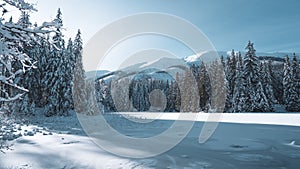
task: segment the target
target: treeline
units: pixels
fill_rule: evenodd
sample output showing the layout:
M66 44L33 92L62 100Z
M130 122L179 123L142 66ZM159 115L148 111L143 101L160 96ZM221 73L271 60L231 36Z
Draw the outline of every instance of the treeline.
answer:
M41 25L33 24L30 21L30 13L37 10L32 5L21 0L15 1L4 0L3 4L0 7L2 11L0 26L0 43L1 47L0 54L0 104L1 108L0 112L32 114L37 106L45 108L44 113L47 116L60 115L68 115L69 111L74 108L74 100L87 100L85 88L85 74L82 63L82 42L80 30L78 32L74 40L70 39L66 43L64 39L62 14L59 8L55 19L49 22L45 22ZM8 22L4 20L9 14L7 7L14 8L21 12L17 22L13 22L13 18L10 18Z
M294 52L292 64L290 62L289 56L286 56L285 62L273 63L274 59L266 61L266 57L257 57L253 45L250 41L245 49L249 49L243 59L240 54L236 55L234 50L229 58L228 56L226 64L224 64L227 84L226 112L274 112L274 104L279 104L284 105L285 109L290 112L300 112L300 94L299 71L300 69L299 62ZM281 61L284 59L275 59L275 61ZM258 58L261 61L257 61Z
M189 70L176 74L176 78L168 78L164 80L158 80L146 74L143 74L133 77L118 78L118 80L109 79L102 79L96 82L96 90L97 100L100 106L103 111L149 111L182 112L195 111L218 112L274 112L274 104L284 104L287 111L300 111L299 62L294 54L292 64L287 57L286 62L273 63L273 59L263 58L259 58L256 54L253 44L249 41L246 47L246 52L244 57L238 52L233 51L225 60L223 55L219 61L214 61L209 64L202 63L190 65ZM155 98L151 94L157 89L162 92L157 93ZM193 78L187 78L190 74L187 72L191 72ZM150 106L154 106L159 108L153 110ZM114 98L114 93L119 94ZM190 84L196 83L195 87Z
M300 112L300 73L299 62L296 56L295 53L291 62L289 56L286 56L286 58L284 66L283 87L283 101L286 107L286 111L287 110L291 112Z

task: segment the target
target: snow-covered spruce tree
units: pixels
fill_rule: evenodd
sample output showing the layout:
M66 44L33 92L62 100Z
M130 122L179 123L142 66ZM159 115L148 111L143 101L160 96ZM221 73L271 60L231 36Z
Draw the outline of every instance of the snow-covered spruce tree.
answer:
M226 94L225 105L224 112L231 112L233 111L232 107L233 105L232 100L233 102L233 97L234 96L230 95L229 90L230 92L230 87L229 83L230 84L227 78L226 79L226 74L225 76L225 86Z
M27 116L27 115L31 115L34 114L35 110L35 106L34 102L30 103L28 94L26 95L25 96L21 102L20 109L18 110L19 112L20 113Z
M300 111L300 95L299 97L300 91L300 82L298 78L299 67L299 63L294 53L292 64L289 63L288 56L284 67L284 77L283 81L284 87L284 95L285 99L286 110L293 112L297 112Z
M293 80L295 88L296 95L295 99L296 101L295 105L294 110L295 111L299 112L300 110L300 67L299 62L295 53L293 55L292 72L293 70Z
M79 29L78 32L76 36L74 41L73 48L75 60L75 65L73 81L74 81L73 92L73 99L75 111L78 113L82 113L86 111L87 102L86 89L86 81L85 83L86 77L85 72L83 67L82 58L82 48L83 50L82 44L81 33Z
M181 82L183 83L182 87L183 91L180 91L181 99L181 112L196 112L200 111L200 106L199 108L200 102L200 97L198 93L198 88L196 85L192 85L196 83L196 80L191 71L190 68L186 68L183 73L182 76Z
M139 112L139 102L138 98L139 100L138 95L139 97L138 91L140 87L139 81L135 80L132 80L132 83L130 85L130 101L132 102L134 109L138 110Z
M74 46L72 41L70 38L68 42L67 48L65 48L65 42L63 38L62 30L63 25L62 16L60 9L58 9L56 17L53 22L56 23L55 31L56 29L55 36L51 37L54 45L52 46L45 46L41 52L41 59L39 60L40 70L41 83L42 93L42 106L46 104L45 114L46 116L61 115L65 116L69 114L69 110L73 109L73 103L72 92L74 76L73 77L76 58L76 56L81 59L78 53L76 55L76 50L82 50L82 43L80 37L77 36L77 47Z
M63 83L63 90L62 88L64 94L63 101L64 102L63 107L64 110L67 111L74 108L73 103L72 93L73 85L74 72L75 62L75 56L73 47L73 43L71 39L69 39L66 51L65 52L63 58L63 72L64 76Z
M148 83L147 83L149 78L147 76L143 76L143 74L140 74L142 75L138 75L135 79L134 77L133 82L131 86L132 94L130 99L131 99L133 103L133 107L139 111L145 111L149 110L150 106L149 97L149 88Z
M266 107L265 111L270 112L274 111L274 93L272 83L270 68L270 64L266 63L268 62L263 62L261 66L261 79L264 92L267 99L268 104L267 102L268 107Z
M58 57L58 52L52 51L49 56L50 56L47 67L47 72L45 76L44 75L44 79L46 90L43 92L46 92L47 98L47 102L46 108L44 114L47 116L51 116L56 115L61 113L61 105L60 101L61 97L61 82L62 84L60 77L61 67L61 60L59 56Z
M293 55L292 65L290 66L292 66L292 70L293 78L296 79L300 79L300 71L299 62L295 53Z
M61 62L62 62L60 68L60 93L61 113L62 111L61 115L65 115L63 116L69 115L69 111L74 108L73 107L72 89L73 85L73 68L75 64L75 57L73 51L71 50L73 46L72 45L72 41L70 40L69 39L67 49L66 49L64 43L62 46L60 50Z
M232 110L233 103L232 102L234 89L236 76L236 64L237 66L236 55L234 49L232 49L231 56L227 58L226 66L225 70L226 80L226 86L227 90L226 95L226 100L225 109L228 111L226 112L231 112Z
M182 83L181 81L182 73L178 71L177 73L176 71L175 78L176 84L178 88L177 92L177 96L175 100L175 107L178 113L179 112L181 111L182 102L181 98L182 100L182 91L183 93L181 86L182 88L181 84L182 86L181 82ZM200 103L199 104L200 106Z
M224 108L226 95L226 84L224 70L222 63L219 63L217 59L210 64L210 68L209 75L210 73L211 91L210 95L211 107L211 112L217 113L221 113L224 112Z
M108 101L109 92L109 88L108 84L106 84L105 80L101 79L102 80L98 80L95 85L96 93L96 97L99 109L100 109L100 111L104 113L107 109L108 105L107 101Z
M178 97L178 88L177 83L173 80L171 80L170 83L169 87L167 91L167 111L170 112L175 112L179 111L176 107L175 103L176 101L176 97Z
M207 70L207 66L202 62L199 67L197 71L196 79L198 87L199 97L200 95L200 101L199 105L202 110L205 111L205 110L208 106L210 101L209 98L210 93L211 89L211 85L209 75Z
M32 22L31 24L29 17L30 19L29 12L25 10L22 10L21 13L21 15L17 23L19 25L24 28L28 28L32 26Z
M37 59L38 61L40 58L40 49L38 49L42 46L36 45L36 46L31 48L30 51L27 52L32 58L35 62L35 69L31 69L26 72L23 76L22 81L23 86L29 90L28 95L30 102L39 102L40 98L41 100L40 93L40 73L37 69L38 63Z
M47 85L49 80L46 78L44 77L49 76L49 74L53 75L52 74L48 72L51 71L49 63L50 58L51 60L52 47L49 45L45 43L42 43L41 46L40 51L40 55L39 55L36 57L40 59L37 60L37 68L33 71L35 71L36 82L38 82L39 88L37 89L31 89L30 92L36 93L37 97L34 97L34 100L36 100L36 103L38 107L45 107L48 103L49 92L49 88Z
M288 103L286 103L286 110L290 111L291 112L299 112L300 110L299 106L299 102L298 98L299 96L297 92L296 87L299 84L293 80L290 85L290 87L288 91L288 94L287 99Z
M87 91L86 89L87 98L87 102L86 111L85 111L87 115L93 115L97 114L98 111L99 113L96 97L95 88L95 84L94 80L90 80L86 81L86 83Z
M0 7L3 12L0 19L0 47L1 45L0 57L0 107L3 108L4 104L18 99L24 94L29 91L24 88L22 82L22 75L29 70L34 67L34 62L24 46L32 47L33 46L38 45L42 42L48 43L48 41L43 37L47 34L53 31L51 28L54 24L52 23L44 23L40 26L35 28L27 27L22 26L16 23L13 23L11 19L9 22L5 22L5 20L3 17L7 12L6 7L9 6L14 8L18 10L22 13L28 13L31 11L36 11L30 3L26 3L22 0L16 1L4 0ZM42 38L39 40L36 39L37 36Z
M227 76L229 76L230 82L230 87L231 91L230 91L232 95L234 88L234 84L236 71L237 59L241 54L239 51L238 56L237 56L236 55L234 49L232 49L230 60L228 60L228 70L227 68L228 73L231 73Z
M59 8L57 14L57 15L53 22L57 23L56 32L52 39L54 44L50 54L50 58L48 59L47 72L46 77L45 75L44 80L46 87L46 91L49 96L48 104L45 112L43 113L47 116L60 115L68 115L68 113L71 108L71 102L68 96L68 86L68 76L71 76L67 70L66 71L66 66L67 62L65 56L66 51L65 46L65 42L63 38L62 31L63 22L62 21L62 14Z
M252 110L255 112L266 112L270 111L270 107L271 107L269 104L268 99L265 94L264 91L263 87L262 82L259 81L256 87L256 92L254 96L256 102L255 103L255 108Z
M123 77L118 79L112 80L112 87L111 94L113 97L114 103L116 107L117 111L124 112L132 111L131 110L131 103L129 99L129 89L128 85L130 84L130 78L126 77Z
M256 52L253 46L253 45L254 44L249 41L247 46L246 47L247 51L245 56L244 59L244 68L243 72L245 77L246 83L246 90L245 94L248 95L247 99L245 104L249 105L248 109L245 111L250 112L259 112L266 111L266 109L269 109L267 103L268 101L262 88L261 80L259 74L260 74L259 69L259 61L255 53Z
M232 109L233 107L233 112L237 113L238 112L244 112L248 109L248 105L246 104L246 100L248 100L248 95L246 95L246 80L243 71L243 60L240 52L237 57L236 72L235 84L234 85L235 87L233 93L233 102Z
M284 65L284 70L283 83L284 97L283 95L284 99L284 103L286 106L289 102L289 98L290 94L289 92L291 91L290 89L292 86L292 74L290 61L289 56L286 56L285 62Z

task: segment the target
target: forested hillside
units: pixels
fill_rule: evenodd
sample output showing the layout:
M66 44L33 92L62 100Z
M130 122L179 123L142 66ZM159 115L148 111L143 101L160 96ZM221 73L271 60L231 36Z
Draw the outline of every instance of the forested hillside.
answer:
M56 17L51 21L45 22L41 25L30 22L30 13L38 11L32 5L21 0L15 1L5 0L1 5L2 11L0 27L1 48L0 55L0 101L1 113L16 114L23 114L27 115L34 114L35 107L41 107L45 108L44 114L47 116L58 115L68 115L69 110L73 109L72 89L80 88L74 95L74 97L79 97L82 88L73 84L81 85L79 83L74 83L75 80L82 82L85 78L85 74L82 63L82 43L80 29L74 40L70 39L66 42L63 33L64 25L63 27L62 11L58 9ZM19 11L20 15L15 23L12 17L8 20L10 13L6 8L12 8Z
M156 70L145 70L133 75L131 74L119 76L117 73L111 72L97 78L96 83L97 99L100 106L104 111L120 111L116 105L125 101L128 96L130 101L127 106L123 106L122 111L151 111L151 104L165 103L165 107L158 106L160 111L170 112L191 111L204 111L208 112L211 108L212 87L211 79L218 77L223 74L224 79L221 79L219 85L216 89L218 93L226 93L226 98L220 98L225 100L222 112L274 112L274 104L283 105L287 111L296 112L300 111L300 103L299 62L298 57L294 54L285 58L273 56L257 56L253 43L249 41L245 49L246 51L244 55L239 52L232 50L231 55L225 56L222 55L220 59L208 64L192 59L186 59L190 69L182 72L177 72L175 78L169 75L166 71ZM197 101L197 107L190 103L190 100L182 100L182 95L186 94L191 97L195 97L195 93L189 93L191 89L184 88L180 90L180 83L192 84L187 77L188 72L192 72L194 79L197 83L197 95L198 99L192 99ZM118 100L114 100L111 93L119 91L119 98L123 96L123 101ZM162 92L153 96L156 103L152 103L150 95L157 89ZM188 109L182 110L186 106L190 106ZM115 83L118 84L116 89ZM125 87L127 84L129 89Z

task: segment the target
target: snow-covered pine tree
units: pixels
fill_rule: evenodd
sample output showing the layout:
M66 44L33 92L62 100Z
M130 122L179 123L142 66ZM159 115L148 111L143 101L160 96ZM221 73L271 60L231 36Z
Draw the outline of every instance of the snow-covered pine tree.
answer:
M284 97L283 101L284 99L284 103L286 106L289 102L289 98L290 94L289 92L291 91L290 89L292 86L292 74L290 61L289 56L286 56L285 62L284 65L284 69L283 84L284 96L282 97Z
M284 87L284 92L286 109L289 111L294 112L299 112L300 110L300 88L299 69L299 64L295 54L294 53L292 64L289 66L289 62L286 61L285 65L284 80L283 79ZM289 67L291 68L289 70L288 66Z
M140 89L140 81L137 81L139 80L134 79L131 84L130 89L131 92L130 99L132 103L134 108L139 111L140 111L140 107L139 100L140 94L138 93Z
M111 84L112 86L111 94L113 98L115 106L117 110L117 111L126 112L131 111L132 106L129 97L129 90L130 78L126 77L125 77L118 79L114 79Z
M181 112L196 112L200 111L200 106L199 108L200 102L200 98L196 84L196 80L191 71L190 68L186 68L183 73L182 78L181 80L183 85L182 86L183 91L180 92L181 96Z
M248 107L247 103L246 105L246 100L248 100L245 90L246 90L246 82L245 77L243 71L243 61L240 51L237 57L236 72L235 84L234 85L235 87L233 93L233 102L232 109L233 107L233 112L237 113L238 112L243 112L247 111Z
M229 90L230 92L230 87L229 82L227 78L225 78L225 86L226 94L225 105L224 112L232 112L233 110L232 106L233 106L232 100L233 102L233 97L234 96L230 95Z
M29 98L27 94L26 94L24 98L22 99L20 108L19 113L26 115L27 115L34 113L29 111L31 111L30 106Z
M199 67L197 71L196 79L198 87L199 97L200 95L200 101L199 105L202 110L205 111L206 108L210 101L209 98L210 93L211 89L211 85L209 75L207 70L207 66L202 62Z
M32 58L35 63L35 65L34 69L31 69L22 75L22 78L20 79L20 83L22 83L25 88L29 90L28 94L30 104L31 103L37 102L38 104L42 100L41 93L41 71L37 68L41 68L40 62L42 54L41 50L42 51L44 47L42 44L47 44L47 46L51 46L48 42L44 42L42 37L38 34L33 34L32 39L27 41L27 42L22 44L23 48L23 51ZM18 24L23 28L26 29L30 28L34 29L38 29L38 28L37 24L32 25L30 21L30 16L28 11L21 11L21 15L17 23ZM48 34L45 35L48 36ZM35 40L36 42L33 41Z
M232 49L231 55L227 61L228 68L227 66L226 69L227 67L226 72L227 74L228 72L228 78L230 82L230 87L231 91L230 91L232 95L234 88L234 84L236 71L237 59L236 53L234 49ZM240 55L240 52L237 54Z
M246 83L246 90L245 94L248 95L246 102L246 104L250 106L249 107L246 111L251 112L258 112L265 111L266 109L267 103L264 103L265 101L268 102L265 98L266 98L264 91L260 88L262 88L261 81L259 74L259 61L256 55L256 51L253 46L253 42L252 44L250 40L247 46L246 47L247 51L245 56L244 59L244 68L243 72L245 77Z
M4 16L8 11L3 7L10 6L16 9L22 13L23 11L28 13L32 11L36 11L31 4L27 3L23 1L16 1L12 2L7 0L4 0L1 6L3 12L0 19L0 45L2 50L0 52L0 103L0 107L3 108L3 104L9 102L19 99L23 95L28 92L21 83L22 75L29 70L34 67L33 64L34 62L29 54L25 50L24 45L29 46L39 45L41 42L50 43L44 38L48 33L53 32L52 27L55 23L45 23L40 26L35 28L27 27L25 28L16 23L13 23L11 19L9 22L5 22ZM37 36L41 37L39 41L35 37Z
M45 77L44 75L44 80L46 89L47 101L48 102L46 106L47 107L45 110L44 114L47 116L51 116L56 115L61 113L60 94L61 93L60 88L60 79L59 74L61 71L60 67L61 65L61 60L60 58L55 51L52 51L49 59L49 65L47 65L47 72Z
M292 65L292 70L293 78L296 79L300 79L300 72L299 63L297 57L295 53L293 53L293 58L292 63L291 67Z
M234 89L236 76L236 64L237 66L236 55L234 49L232 49L231 56L227 58L226 69L225 67L226 82L226 86L227 90L226 95L226 100L225 109L230 112L232 112L231 111L233 104L232 102Z
M74 72L75 62L75 57L73 49L73 43L71 39L69 39L66 51L65 52L63 58L63 71L64 77L63 82L64 80L63 91L64 95L63 100L64 103L63 108L66 112L67 111L74 108L73 103L72 93L73 85Z
M169 88L167 92L167 111L171 112L175 112L179 111L176 107L176 97L179 97L178 88L176 81L172 80L170 82Z
M86 81L87 91L86 89L87 95L87 99L86 114L89 115L94 115L98 113L99 111L97 104L95 89L95 82L92 80L88 80Z
M257 109L256 104L258 104L254 102L258 101L258 98L254 98L254 97L256 94L257 89L257 85L259 81L259 63L258 59L255 54L255 50L251 41L249 41L247 46L246 47L247 51L243 62L244 64L243 71L245 79L246 87L245 93L247 96L246 102L248 109L244 110L248 112L249 112L253 111Z
M74 41L73 48L75 60L75 65L73 81L74 82L73 89L73 99L75 110L78 113L82 113L86 111L87 101L86 90L86 86L85 82L86 78L85 72L83 67L82 58L82 48L83 50L82 44L81 33L79 29L78 32L76 36Z
M60 90L59 98L61 106L60 108L61 110L61 114L59 115L63 115L65 116L69 115L69 111L74 108L73 107L72 91L73 83L73 67L75 59L74 54L72 49L73 47L71 39L69 39L67 49L65 47L63 39L62 41L62 45L59 52L60 58L60 63L61 61L59 68L60 72L59 73L58 71L60 84L59 85Z
M28 28L28 27L32 26L32 22L31 24L29 17L30 18L28 11L22 10L21 13L20 17L17 23L19 25L24 28Z
M291 112L299 112L300 110L299 106L299 102L298 98L299 96L296 89L297 83L296 81L292 80L288 91L287 101L289 101L286 104L286 110L290 111Z
M270 106L268 100L268 99L265 94L264 91L263 87L262 82L259 81L256 87L256 92L253 98L255 99L255 108L252 110L255 112L266 112L270 111Z
M35 62L35 69L31 69L26 72L23 76L23 79L22 83L26 89L27 88L29 90L28 95L30 102L39 102L41 99L41 80L40 82L41 77L41 73L38 69L38 68L40 61L39 61L41 57L41 46L39 45L35 45L28 51L28 55L30 55L33 59Z
M40 80L40 89L38 93L40 94L41 99L37 102L35 102L39 105L37 106L44 107L48 104L49 100L50 88L48 84L50 83L50 79L53 75L52 70L53 70L52 66L54 65L49 64L53 54L52 53L52 47L49 45L45 43L42 43L41 46L41 53L40 58L37 63L37 72L40 72L37 75Z
M191 73L188 69L187 67L185 70L180 71L176 72L176 81L179 87L180 97L180 99L177 99L175 103L175 104L179 109L180 112L190 112L190 108L189 107L191 99L188 97L193 95L193 93L191 93L191 89L187 86L186 85L191 82L190 79L190 77L193 75L190 75Z
M268 62L263 62L261 66L262 66L261 75L262 73L261 79L264 92L267 99L268 104L267 102L268 107L265 108L265 111L270 112L274 111L274 93L272 83L270 68L270 64L266 63Z
M58 8L56 18L54 20L55 23L57 23L57 27L56 27L58 32L61 32L62 31L63 23L62 17L62 13L60 8ZM59 38L59 36L61 35L57 34L58 38ZM54 40L55 42L55 39Z
M224 70L222 62L221 64L217 59L210 64L209 74L211 85L211 93L210 97L211 105L211 111L213 112L220 113L224 112L226 97L226 84Z
M108 111L108 105L107 101L108 103L108 99L110 92L109 94L109 89L108 84L106 84L105 80L101 79L102 80L98 80L95 85L96 95L96 97L99 109L100 109L100 112L104 113L107 109Z
M56 32L52 39L54 43L54 45L50 54L50 58L49 58L47 67L48 67L46 76L44 81L46 82L48 97L49 98L47 107L48 107L44 113L46 116L61 115L67 115L69 111L63 108L66 108L62 105L67 104L64 99L65 95L64 90L63 90L66 85L66 84L65 80L67 75L65 75L64 64L64 60L65 44L62 33L62 15L60 9L58 9L56 18L55 18L53 22L57 24L56 28Z
M175 100L175 108L177 112L180 112L181 108L181 95L180 80L180 73L178 72L177 71L175 75L175 79L176 83L175 81L177 87L176 94L177 94ZM200 103L199 104L200 106Z
M61 111L61 115L67 116L68 114L69 116L69 111L73 108L72 103L72 74L70 66L71 58L68 57L71 55L68 55L67 50L65 47L65 45L64 43L60 50L61 62L60 70L61 68L60 77L60 83L61 81L60 88L60 95Z

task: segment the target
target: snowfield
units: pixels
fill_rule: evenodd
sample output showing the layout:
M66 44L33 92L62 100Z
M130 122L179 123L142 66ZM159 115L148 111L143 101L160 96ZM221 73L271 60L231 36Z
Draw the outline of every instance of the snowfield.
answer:
M46 118L38 115L25 119L29 125L22 125L20 130L15 131L21 133L23 136L8 143L12 145L9 150L4 150L5 153L0 153L0 169L43 169L47 168L60 169L92 168L101 169L148 169L152 168L167 169L181 168L186 169L238 169L242 168L249 169L298 169L300 165L300 114L262 114L258 113L246 114L224 114L220 115L212 114L218 117L210 119L220 119L220 123L211 138L203 144L198 143L198 138L204 123L211 114L199 113L196 121L192 129L184 140L175 147L164 153L154 157L143 159L137 159L125 158L111 154L103 150L88 137L82 129L75 113L68 117L52 117ZM163 131L171 126L174 121L178 118L179 114L169 113L164 114L154 113L123 113L119 114L109 114L105 115L108 122L112 127L124 134L133 137L151 137ZM190 120L191 115L186 114L183 121ZM143 119L146 123L134 123L138 119ZM145 146L139 150L148 150ZM118 149L125 148L114 145ZM158 120L151 121L154 118L158 118ZM130 120L121 117L123 116Z

